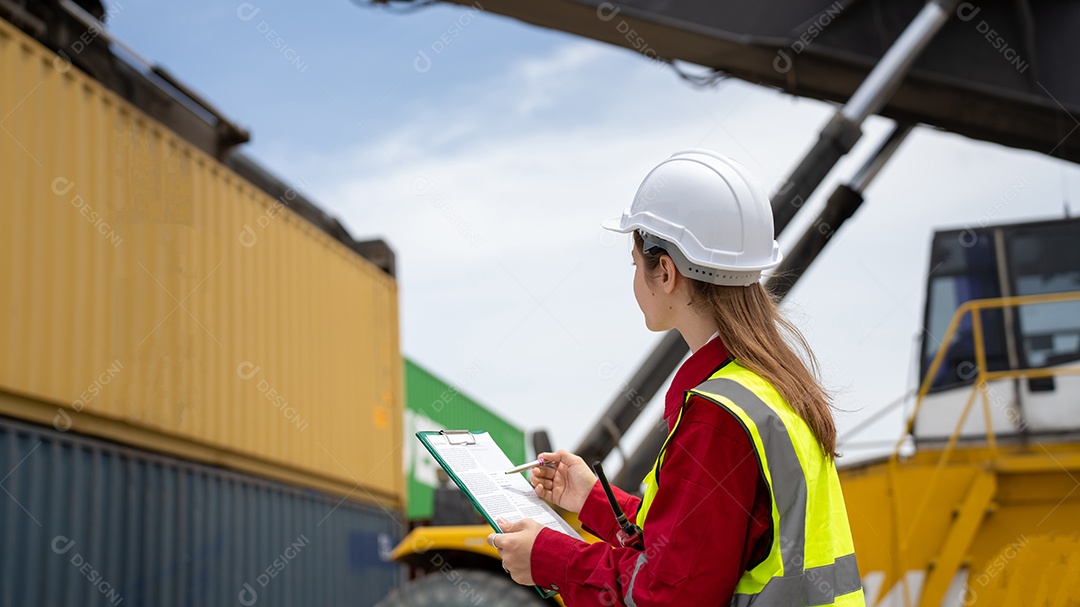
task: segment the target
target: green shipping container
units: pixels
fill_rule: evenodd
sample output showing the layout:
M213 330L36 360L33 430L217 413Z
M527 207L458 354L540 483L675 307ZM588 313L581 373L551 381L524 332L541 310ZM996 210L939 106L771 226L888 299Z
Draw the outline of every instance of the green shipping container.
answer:
M438 465L414 436L416 431L448 429L486 430L514 462L525 460L525 440L523 431L463 394L454 386L433 375L410 360L405 359L405 423L404 462L407 479L407 518L411 521L420 521L432 518L434 489L438 484ZM464 386L483 369L478 362L459 379L458 385Z

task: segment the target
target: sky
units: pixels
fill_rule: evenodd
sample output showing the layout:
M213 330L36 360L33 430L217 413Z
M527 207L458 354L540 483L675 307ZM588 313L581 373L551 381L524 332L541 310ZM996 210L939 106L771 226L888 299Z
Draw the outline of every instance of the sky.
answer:
M357 239L384 238L397 253L402 353L525 430L547 429L556 447L573 449L661 336L647 330L632 294L628 237L602 231L600 221L628 207L638 184L653 166L679 149L707 147L747 164L769 190L787 178L836 107L736 80L701 89L683 82L669 67L623 49L524 24L475 9L437 5L406 12L341 0L316 2L107 1L109 30L140 54L163 67L253 134L244 151L340 220ZM822 367L822 381L835 397L840 434L913 388L930 241L935 229L1062 217L1066 199L1080 196L1080 168L1058 160L919 126L865 193L867 203L841 229L784 302L784 311L806 335ZM837 184L845 182L892 126L889 120L871 117L856 148L837 166L779 240L786 250ZM895 439L902 429L899 409L850 441ZM629 453L650 424L638 423L623 441ZM650 422L660 418L658 398L641 415ZM872 452L849 445L848 461Z

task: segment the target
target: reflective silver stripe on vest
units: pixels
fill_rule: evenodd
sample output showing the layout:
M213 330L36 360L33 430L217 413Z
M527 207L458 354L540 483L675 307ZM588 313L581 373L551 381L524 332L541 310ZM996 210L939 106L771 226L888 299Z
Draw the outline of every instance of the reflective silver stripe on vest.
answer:
M854 553L836 559L834 564L811 568L805 571L770 580L759 594L736 594L731 601L731 607L745 607L753 605L782 606L788 605L809 606L829 605L834 603L836 598L862 589Z
M642 567L647 561L646 553L642 552L638 556L627 590L624 602L627 607L637 607L632 595L633 590L638 574Z
M742 409L755 424L762 441L772 480L771 487L780 519L780 533L779 542L785 575L769 581L760 593L750 595L736 594L731 604L741 606L757 602L771 606L804 605L822 605L832 603L836 597L858 589L862 586L853 554L844 556L836 560L834 564L803 570L805 563L805 529L807 490L804 472L786 427L777 413L750 390L735 380L719 378L706 381L695 390L725 397Z

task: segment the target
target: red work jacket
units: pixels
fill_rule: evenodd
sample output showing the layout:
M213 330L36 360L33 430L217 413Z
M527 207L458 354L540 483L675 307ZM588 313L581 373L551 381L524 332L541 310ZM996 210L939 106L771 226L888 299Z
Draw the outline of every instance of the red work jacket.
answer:
M539 533L531 553L532 575L537 586L557 590L569 607L626 605L627 588L634 579L631 605L638 607L663 606L729 605L741 574L764 559L771 544L770 498L749 436L730 411L694 395L687 402L677 432L669 439L660 473L659 488L649 511L644 533L646 559L635 576L641 551L618 546L616 520L598 481L579 514L583 527L605 541L591 545L546 528ZM725 363L729 355L720 339L716 336L681 365L666 395L664 416L671 432L687 392L703 382ZM641 499L613 489L628 518L635 520Z

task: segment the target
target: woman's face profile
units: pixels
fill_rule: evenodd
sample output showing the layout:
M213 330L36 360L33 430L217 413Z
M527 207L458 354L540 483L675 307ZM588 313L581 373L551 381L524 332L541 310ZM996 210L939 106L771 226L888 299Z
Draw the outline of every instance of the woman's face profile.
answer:
M655 287L651 285L640 250L635 245L632 249L632 258L634 267L633 290L636 301L645 318L646 327L652 331L660 331L664 328L658 328L659 324L655 310L657 306L658 300Z

